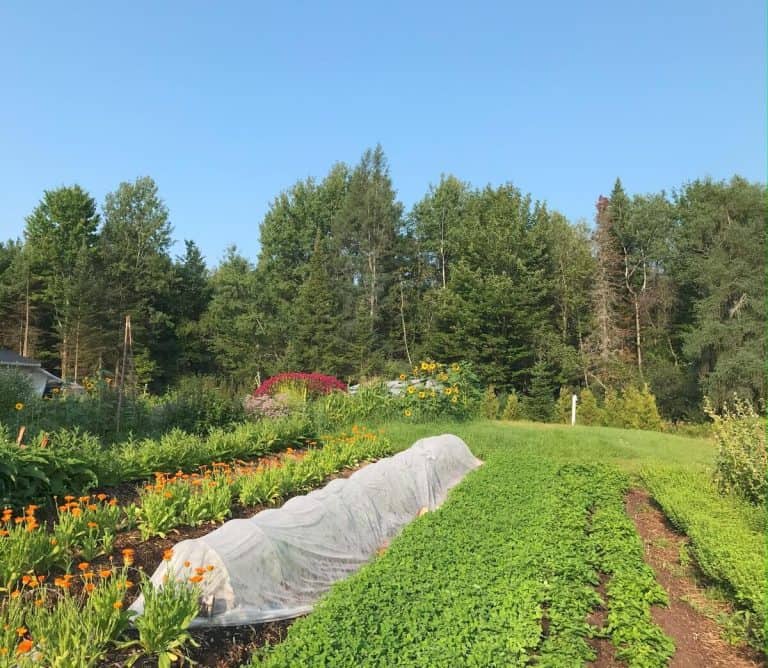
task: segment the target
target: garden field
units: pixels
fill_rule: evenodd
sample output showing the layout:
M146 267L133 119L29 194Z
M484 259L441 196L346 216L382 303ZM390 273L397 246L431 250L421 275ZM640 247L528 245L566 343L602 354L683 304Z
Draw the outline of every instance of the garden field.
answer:
M644 666L682 665L760 665L759 657L745 648L738 649L722 641L717 623L750 621L740 629L761 644L764 617L764 515L737 501L709 493L705 472L716 450L710 441L644 432L602 428L571 428L518 423L476 422L467 424L423 425L389 424L386 432L395 444L407 444L424 435L450 431L460 435L486 464L455 488L441 509L412 523L381 557L333 589L309 616L294 623L283 642L254 655L252 666L504 666L519 665L576 666L582 664ZM643 561L648 546L624 507L627 490L647 484L679 529L693 528L687 540L662 524L669 535L647 538L658 542L679 540L694 558L702 558L700 571L692 569L684 555L674 575L687 581L710 606L706 612L687 602L686 626L656 614L671 603L665 587L667 573L657 573ZM713 600L696 582L703 578L729 594L731 603ZM715 635L690 647L685 636L691 633ZM676 635L680 635L684 654L676 656ZM711 523L702 523L702 511L714 517ZM659 511L650 505L645 514Z
M214 429L202 437L175 430L159 438L98 447L96 441L53 439L48 446L7 447L9 454L1 478L6 499L0 548L0 667L47 665L63 668L180 665L188 659L216 668L296 666L633 666L759 666L765 649L765 514L760 507L718 490L711 477L717 449L714 441L646 431L490 420L411 422L406 417L370 428L357 425L322 434L302 415ZM227 519L247 517L412 445L419 438L442 433L456 433L484 463L453 489L440 509L419 517L354 576L336 584L307 617L258 625L191 630L188 623L199 614L202 589L212 566L188 564L190 571L180 584L155 588L146 579L182 539L203 536ZM73 489L75 460L88 463L89 485ZM145 613L131 620L128 608L140 593L145 597ZM55 491L58 504L45 503Z

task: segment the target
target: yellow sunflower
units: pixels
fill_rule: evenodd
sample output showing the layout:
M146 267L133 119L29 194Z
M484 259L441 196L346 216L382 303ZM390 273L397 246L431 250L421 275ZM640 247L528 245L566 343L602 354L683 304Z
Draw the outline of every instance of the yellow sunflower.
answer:
M406 374L400 374L399 378L401 381L405 381L407 378Z
M451 400L451 403L455 404L458 403L458 397L454 396Z
M414 386L412 385L407 388L407 390L408 394L412 394L416 391Z
M20 402L17 402L15 405L15 409L16 411L20 411L24 408L24 404Z
M451 395L453 391L452 388L448 387L444 390L445 395Z
M412 412L410 409L406 409L404 412L404 416L406 417L410 417L412 416Z
M420 391L418 395L419 397L419 399L424 399L426 396L426 392L424 391Z
M453 371L458 372L460 369L460 367L458 363L453 363L451 368L452 368Z

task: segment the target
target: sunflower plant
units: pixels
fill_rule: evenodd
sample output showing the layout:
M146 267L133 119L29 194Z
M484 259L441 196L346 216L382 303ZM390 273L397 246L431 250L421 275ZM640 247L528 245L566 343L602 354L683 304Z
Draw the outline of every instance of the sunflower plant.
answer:
M411 374L402 374L400 379L407 383L406 388L400 398L403 417L414 420L435 419L441 417L464 419L471 416L476 409L478 397L477 380L471 369L471 365L467 362L446 364L430 360L425 360L413 367Z

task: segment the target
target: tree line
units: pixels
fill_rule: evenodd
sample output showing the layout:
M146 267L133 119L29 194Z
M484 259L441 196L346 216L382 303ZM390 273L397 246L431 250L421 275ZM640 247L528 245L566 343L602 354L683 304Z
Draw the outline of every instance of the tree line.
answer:
M420 359L470 360L482 381L504 391L557 393L558 387L589 387L599 394L611 388L649 385L668 419L693 419L699 415L703 395L721 403L735 392L754 401L764 399L764 252L765 186L736 176L726 183L703 178L668 192L628 195L618 179L608 195L597 198L594 226L573 222L509 183L478 188L446 174L407 212L398 200L382 148L367 149L356 165L335 164L324 178L300 180L273 200L260 226L260 254L254 263L232 247L214 269L209 270L198 246L188 239L182 256L171 258L172 232L169 213L150 177L119 185L100 205L78 184L47 191L27 218L22 239L0 243L0 345L43 360L68 380L117 367L122 348L124 315L132 315L135 367L140 380L159 390L190 374L218 374L244 386L281 370L318 371L353 381L376 375L393 376Z

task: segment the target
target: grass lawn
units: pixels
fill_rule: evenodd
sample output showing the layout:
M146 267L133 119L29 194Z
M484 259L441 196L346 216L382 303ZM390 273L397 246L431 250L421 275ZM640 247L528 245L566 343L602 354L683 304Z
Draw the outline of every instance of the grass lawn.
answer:
M396 444L406 446L421 437L438 433L454 433L463 438L478 457L483 458L483 453L499 447L510 448L533 457L545 457L561 462L611 463L632 474L639 473L642 466L650 464L673 465L696 471L711 466L715 455L715 443L709 439L692 438L647 431L636 431L605 427L577 427L527 422L475 421L470 423L440 423L415 425L398 422L386 425L386 432Z

